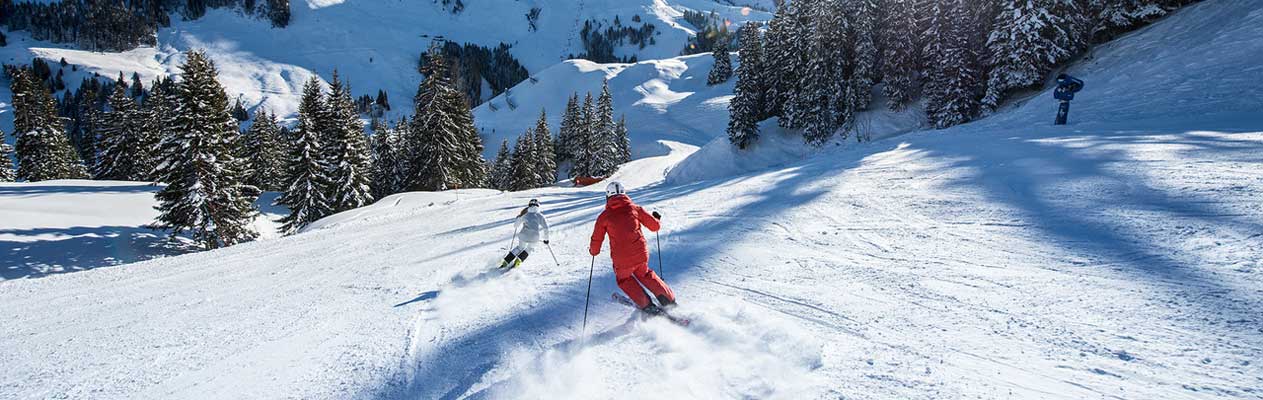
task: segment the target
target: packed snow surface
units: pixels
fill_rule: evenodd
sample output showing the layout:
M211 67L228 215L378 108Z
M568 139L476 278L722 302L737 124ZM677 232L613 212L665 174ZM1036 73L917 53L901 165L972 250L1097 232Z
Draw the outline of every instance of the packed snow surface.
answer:
M607 254L591 259L586 251L592 222L604 204L600 188L553 188L502 194L479 191L401 194L294 236L110 268L0 282L0 366L0 398L538 398L1245 399L1263 396L1263 263L1263 124L1258 93L1263 93L1263 10L1252 0L1202 2L1103 48L1068 72L1087 80L1065 127L1050 126L1055 108L1048 92L980 123L828 149L779 167L667 183L664 178L698 148L664 140L665 155L637 160L619 172L637 203L664 213L660 252L651 233L654 266L674 288L691 328L638 318L627 308L607 300L615 285ZM540 199L554 229L551 250L537 252L519 269L502 274L491 271L510 243L512 217L532 198ZM590 265L595 265L586 330L582 325Z

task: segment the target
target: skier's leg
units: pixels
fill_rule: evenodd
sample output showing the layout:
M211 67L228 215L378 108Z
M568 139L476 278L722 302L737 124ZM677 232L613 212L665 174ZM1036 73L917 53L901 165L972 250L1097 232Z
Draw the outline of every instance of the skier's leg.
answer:
M635 267L627 267L615 265L615 272L618 286L639 308L643 308L651 303L641 286L633 275Z
M665 282L660 279L647 265L643 265L635 271L635 277L644 287L654 294L660 304L665 306L670 305L675 303L675 296L673 292Z

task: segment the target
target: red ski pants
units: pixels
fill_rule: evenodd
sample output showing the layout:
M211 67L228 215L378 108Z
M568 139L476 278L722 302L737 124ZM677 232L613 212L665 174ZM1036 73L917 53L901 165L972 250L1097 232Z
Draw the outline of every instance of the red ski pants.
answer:
M618 285L623 292L641 308L647 306L651 301L642 289L642 285L656 296L665 298L671 301L675 301L675 296L669 287L649 268L647 263L642 263L629 267L615 266L615 273Z

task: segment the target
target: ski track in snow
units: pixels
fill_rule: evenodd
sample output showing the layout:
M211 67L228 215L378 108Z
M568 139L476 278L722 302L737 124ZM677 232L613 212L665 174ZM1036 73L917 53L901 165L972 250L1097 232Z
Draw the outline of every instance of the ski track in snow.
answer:
M636 160L618 172L638 204L663 212L662 265L654 248L651 264L674 287L691 328L639 317L606 299L616 288L607 253L597 258L586 335L580 333L589 262L586 250L592 222L603 204L601 188L551 188L503 194L482 190L405 194L323 220L300 235L111 268L0 282L0 363L11 373L0 379L2 398L646 398L831 398L1245 399L1263 396L1263 280L1257 255L1263 253L1263 122L1247 93L1263 93L1263 70L1251 68L1263 42L1263 13L1249 0L1201 2L1105 48L1070 72L1089 81L1065 128L1047 126L1055 106L1043 95L979 123L835 149L781 167L698 181L665 182L665 175L707 149L666 141L667 155ZM531 198L539 198L553 228L552 246L560 265L542 248L521 267L503 274L492 271L508 246L512 216ZM1167 64L1214 62L1189 71L1179 79L1205 90L1197 104L1159 95L1161 88L1109 77L1150 65L1161 42L1184 53L1165 55ZM1123 99L1145 99L1145 106L1110 107Z

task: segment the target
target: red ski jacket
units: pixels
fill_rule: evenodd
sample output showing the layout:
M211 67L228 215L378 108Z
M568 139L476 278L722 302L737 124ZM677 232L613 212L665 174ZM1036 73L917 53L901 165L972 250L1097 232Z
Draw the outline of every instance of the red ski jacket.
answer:
M604 238L607 234L610 238L611 257L615 268L626 268L648 263L649 257L647 242L641 230L642 225L652 231L656 231L660 228L659 221L641 207L634 204L628 196L619 194L607 199L606 208L597 219L591 240L590 249L590 254L594 256L599 255Z

